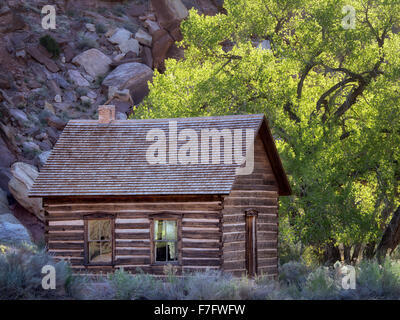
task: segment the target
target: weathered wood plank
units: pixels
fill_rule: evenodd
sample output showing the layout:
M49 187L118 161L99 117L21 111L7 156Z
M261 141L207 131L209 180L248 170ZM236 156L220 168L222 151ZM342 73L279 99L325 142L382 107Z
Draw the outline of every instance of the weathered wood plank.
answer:
M52 233L48 233L48 237L49 241L54 240L62 241L75 240L84 240L84 234L83 232L79 233L60 232L59 232L56 232Z
M224 262L234 261L241 260L245 259L245 250L238 250L236 251L230 251L224 252L223 256Z
M115 228L118 229L148 229L150 225L149 223L116 223Z
M83 225L50 225L45 227L45 231L82 231L83 233L84 227Z
M47 245L50 251L54 249L55 250L63 250L63 249L67 250L82 249L83 251L83 242L52 242L50 241Z
M141 247L150 247L150 241L138 240L120 241L123 239L116 239L116 247L118 248L122 248Z
M116 239L130 239L141 240L150 239L150 234L149 232L131 233L126 233L116 232Z
M221 262L220 259L182 259L182 265L185 266L220 266Z
M185 250L185 248L211 248L209 249L215 248L219 248L221 247L221 243L218 241L197 242L195 241L185 241L185 239L184 238L182 242L182 246Z
M118 257L115 262L115 265L145 265L150 264L150 257L128 257L126 258Z
M245 241L245 232L235 232L233 233L224 233L223 235L223 239L224 243L231 242L241 241Z
M246 267L245 260L239 260L235 261L229 261L225 262L224 260L223 269L228 271L231 270L237 270L241 269L245 270Z
M220 232L216 232L200 231L196 231L192 230L188 231L187 230L183 230L182 232L182 236L183 238L192 239L214 239L219 240L220 238Z
M227 252L239 250L245 250L245 241L243 240L244 241L234 242L224 242L223 247L223 251L224 253Z
M220 258L221 254L219 250L183 250L182 253L182 257L185 258Z
M220 224L219 222L210 221L212 222L206 221L199 221L201 222L193 221L187 221L184 219L183 218L182 225L183 227L200 228L217 228L221 225Z
M142 249L144 248L127 248L121 249L123 248L117 248L116 251L116 255L120 256L127 255L141 255L139 256L145 255L150 256L150 248Z

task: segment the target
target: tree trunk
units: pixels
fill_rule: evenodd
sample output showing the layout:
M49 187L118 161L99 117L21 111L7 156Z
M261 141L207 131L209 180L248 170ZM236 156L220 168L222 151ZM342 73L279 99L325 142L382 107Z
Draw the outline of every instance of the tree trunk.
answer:
M325 246L324 255L324 262L327 263L332 264L336 262L341 260L341 257L339 247L334 245L333 243L330 243Z
M360 252L361 254L362 244L356 244L354 247L354 249L351 260L352 263L356 263L359 260Z
M351 246L343 246L343 254L344 262L348 264L351 262Z
M380 262L385 258L387 253L389 249L392 251L399 245L400 241L400 205L393 214L392 218L385 231L379 244L377 248L376 256Z
M365 246L363 254L363 258L370 259L372 259L374 257L376 242L370 242Z

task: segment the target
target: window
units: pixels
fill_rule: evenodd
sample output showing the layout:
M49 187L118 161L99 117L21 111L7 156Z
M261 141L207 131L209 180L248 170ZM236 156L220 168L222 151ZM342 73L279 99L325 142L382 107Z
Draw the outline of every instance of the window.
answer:
M153 244L154 260L156 263L165 262L178 262L178 229L177 220L154 220L154 233Z
M87 264L112 264L113 260L113 219L87 219L85 222L85 234L86 260Z

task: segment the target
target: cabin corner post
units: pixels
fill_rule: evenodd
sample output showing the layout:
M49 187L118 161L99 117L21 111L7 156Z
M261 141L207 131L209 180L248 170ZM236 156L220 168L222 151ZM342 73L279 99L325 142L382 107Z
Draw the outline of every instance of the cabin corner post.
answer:
M224 242L223 231L224 221L224 217L223 213L224 207L225 196L221 196L220 198L221 204L221 209L219 212L219 220L218 227L220 234L220 238L219 240L220 244L219 248L220 262L220 270L223 271L224 271Z

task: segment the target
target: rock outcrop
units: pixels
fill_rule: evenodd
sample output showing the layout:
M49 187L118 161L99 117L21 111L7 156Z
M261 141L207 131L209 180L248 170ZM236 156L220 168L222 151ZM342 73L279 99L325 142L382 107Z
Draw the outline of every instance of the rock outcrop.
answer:
M6 192L1 189L0 190L0 214L2 214L10 212L9 205L8 203L7 196Z
M214 12L213 4L223 1L209 0L183 1L179 0L145 0L138 4L127 1L100 2L106 11L94 10L100 4L97 0L71 1L57 5L57 30L45 32L40 26L42 17L40 13L44 1L34 0L28 3L21 0L0 0L0 187L5 193L0 192L0 214L12 212L30 232L35 239L35 233L29 224L36 225L43 216L43 210L40 199L26 197L37 173L37 169L43 166L67 122L71 119L95 119L98 106L106 101L116 106L118 119L125 119L131 113L135 104L139 104L148 92L148 82L152 80L154 67L161 72L165 71L164 61L168 58L179 59L183 58L183 49L177 47L175 43L181 40L180 23L187 17L189 8L193 7L201 13ZM41 41L45 34L50 41ZM5 194L9 197L11 212ZM15 213L19 210L24 212L19 216ZM10 192L18 203L14 204ZM24 219L34 219L27 224Z
M29 233L27 229L10 213L0 214L0 244L11 245L31 244L31 238Z
M129 89L132 97L135 103L141 101L148 91L148 86L147 82L151 80L153 75L153 70L144 64L133 62L135 63L129 63L123 64L119 66L109 74L104 80L102 85L107 87L115 87L120 90L125 89Z
M29 198L28 195L29 191L35 180L38 175L37 169L33 166L22 162L18 162L13 164L11 168L11 172L13 176L9 182L8 186L11 193L21 206L33 214L42 221L44 221L44 211L42 205L42 200L39 198Z
M80 54L73 59L72 62L77 65L82 67L88 74L94 78L100 76L104 76L109 71L110 65L112 61L109 57L97 49L92 48Z

